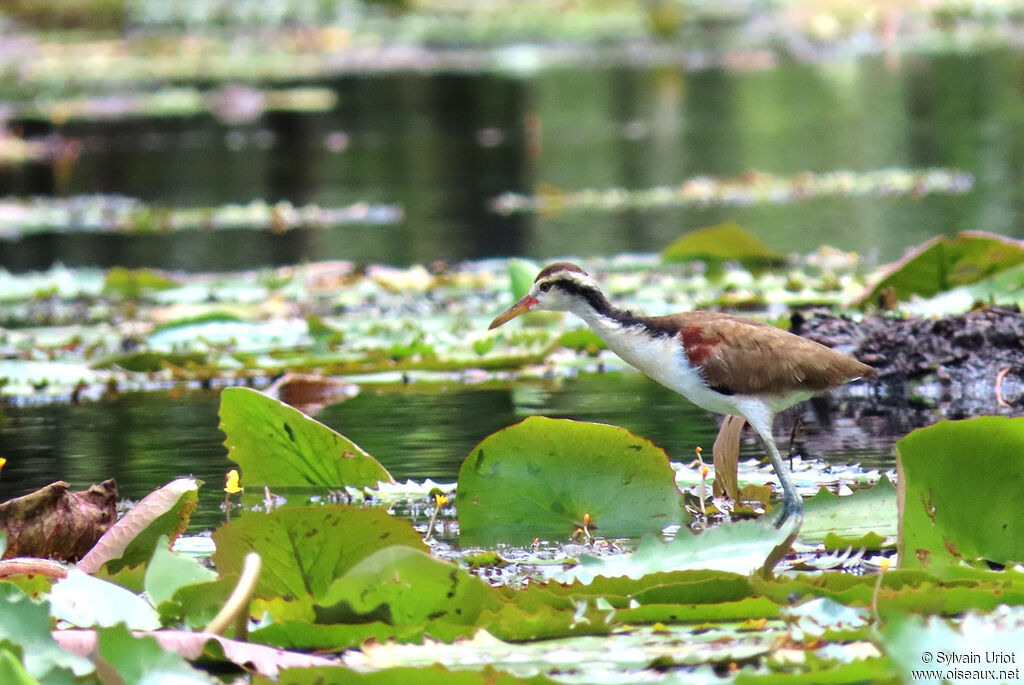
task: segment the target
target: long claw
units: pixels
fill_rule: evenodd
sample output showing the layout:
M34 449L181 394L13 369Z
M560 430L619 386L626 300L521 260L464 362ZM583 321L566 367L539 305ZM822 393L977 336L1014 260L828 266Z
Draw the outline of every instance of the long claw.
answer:
M782 529L787 522L791 520L796 522L796 528L799 529L802 525L804 508L802 499L798 494L795 498L790 498L788 493L784 493L780 514L774 524L777 529Z

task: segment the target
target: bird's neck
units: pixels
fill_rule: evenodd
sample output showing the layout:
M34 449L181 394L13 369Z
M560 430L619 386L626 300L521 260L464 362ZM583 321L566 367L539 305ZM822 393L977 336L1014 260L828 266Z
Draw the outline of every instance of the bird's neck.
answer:
M613 307L601 293L597 293L596 297L592 297L569 310L578 316L596 333L608 343L626 328L631 328L642 323L642 317L635 316L632 312Z

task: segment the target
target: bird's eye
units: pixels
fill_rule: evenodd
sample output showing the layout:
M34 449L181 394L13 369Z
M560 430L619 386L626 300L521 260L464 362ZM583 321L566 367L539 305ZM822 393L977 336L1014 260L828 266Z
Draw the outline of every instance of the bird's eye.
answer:
M546 283L542 283L539 287L540 292L547 292L550 290L551 286L552 285L548 282L544 282Z

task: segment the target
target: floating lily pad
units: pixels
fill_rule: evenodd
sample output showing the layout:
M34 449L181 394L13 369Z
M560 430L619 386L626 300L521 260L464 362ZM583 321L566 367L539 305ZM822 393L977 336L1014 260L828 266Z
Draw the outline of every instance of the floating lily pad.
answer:
M243 483L274 486L375 487L379 481L394 482L387 470L357 445L335 431L281 402L252 389L238 387L225 389L221 394L220 427L227 435L228 458L241 466Z
M154 630L161 627L158 615L151 605L134 593L114 583L90 576L77 569L70 569L67 576L56 583L50 593L51 615L76 627L109 627L123 623L133 630Z
M882 549L885 545L887 539L872 531L858 537L849 537L843 536L830 532L826 535L824 542L825 550L831 552L842 551L848 549L862 549L870 551L877 551Z
M214 533L216 548L213 559L221 575L236 575L240 573L245 554L256 550L264 560L256 595L263 598L321 596L334 580L380 548L402 545L422 550L427 549L409 522L391 517L381 510L335 506L331 507L296 507L277 510L267 515L256 515L221 526Z
M119 625L98 631L97 650L99 655L108 666L113 668L125 683L137 683L141 685L159 685L163 683L173 683L177 685L214 685L219 682L206 672L194 668L184 659L176 653L163 649L153 636L134 637L125 626Z
M970 561L979 558L1002 563L1024 561L1024 438L1024 418L980 417L963 421L945 421L913 432L898 442L896 448L899 473L899 548L901 565L905 567L922 567L962 559Z
M896 535L897 519L897 490L884 474L873 487L840 497L822 487L814 497L805 501L805 520L800 532L800 539L806 541L823 541L830 532L841 531L846 537L860 537L872 532L878 535Z
M790 526L778 529L764 519L722 524L695 536L686 529L681 529L672 541L665 543L653 537L646 537L634 553L602 557L583 556L580 567L570 569L556 577L564 581L575 577L585 583L597 576L625 576L635 579L654 572L691 569L707 569L727 571L740 574L749 574L763 566L770 552L784 541L793 532Z
M145 590L150 603L159 609L162 603L171 601L176 592L185 586L213 581L217 578L217 574L202 564L194 557L170 551L166 538L162 537L158 540L153 556L147 567L145 577Z
M461 538L468 545L531 540L536 537L568 538L577 528L586 526L595 534L608 537L661 531L665 526L687 520L668 458L663 450L627 431L614 426L538 417L532 417L485 438L464 461L458 479L457 499Z
M663 250L661 254L663 260L673 262L700 260L718 263L725 261L737 261L748 267L772 265L782 263L783 257L771 250L756 236L735 222L729 222L718 225L702 228L686 233Z
M89 660L66 651L57 644L51 632L49 608L46 603L32 600L22 590L10 583L0 583L0 643L18 645L23 667L33 678L45 682L73 682L72 674L82 676L93 671L94 667ZM5 646L0 652L10 654Z
M336 579L317 602L316 619L318 623L364 623L375 619L391 625L412 625L440 619L459 624L474 624L485 609L498 609L501 603L497 591L478 578L451 564L431 558L426 552L407 546L391 546L379 550L361 561L341 577Z

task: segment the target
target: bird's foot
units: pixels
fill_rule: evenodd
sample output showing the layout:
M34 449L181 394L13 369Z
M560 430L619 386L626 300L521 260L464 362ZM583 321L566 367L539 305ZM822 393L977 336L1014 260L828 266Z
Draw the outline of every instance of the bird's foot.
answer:
M804 506L802 498L798 495L791 497L784 495L780 513L774 525L778 529L782 529L788 522L793 521L797 530L802 526Z

